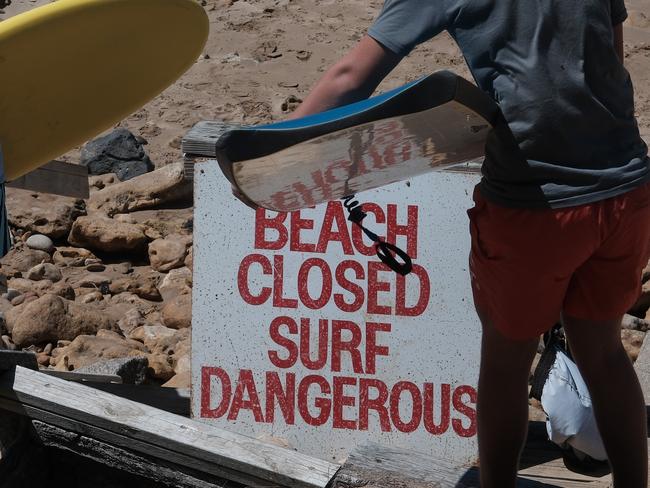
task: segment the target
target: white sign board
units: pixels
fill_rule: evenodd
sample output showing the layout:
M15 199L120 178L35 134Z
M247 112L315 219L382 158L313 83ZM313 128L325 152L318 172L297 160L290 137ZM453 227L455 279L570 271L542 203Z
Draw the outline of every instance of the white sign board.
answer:
M476 389L479 360L480 326L473 308L468 267L470 242L466 212L479 175L462 173L433 173L357 196L368 214L364 225L413 256L413 272L402 278L380 262L366 237L348 219L341 201L287 214L250 210L231 196L230 187L215 161L196 165L192 357L193 417L254 437L268 435L284 439L299 451L326 459L342 460L354 446L371 441L429 452L462 463L476 458Z

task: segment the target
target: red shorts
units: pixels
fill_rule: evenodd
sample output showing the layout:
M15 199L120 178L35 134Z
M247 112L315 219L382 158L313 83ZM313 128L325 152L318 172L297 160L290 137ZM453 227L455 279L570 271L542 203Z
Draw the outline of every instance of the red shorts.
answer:
M470 257L470 271L476 309L509 339L519 340L534 338L551 328L563 314L584 320L611 320L622 316L640 296L641 274L650 256L650 182L619 196L590 204L560 209L519 209L503 207L484 200L477 187L474 193L475 207L468 211L472 241Z

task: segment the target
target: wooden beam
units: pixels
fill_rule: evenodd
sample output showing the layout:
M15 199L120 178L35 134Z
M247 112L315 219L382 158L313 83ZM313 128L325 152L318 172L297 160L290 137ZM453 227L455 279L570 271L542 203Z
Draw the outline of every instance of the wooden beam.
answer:
M36 356L34 353L26 351L20 351L0 350L0 372L15 369L16 366L20 366L34 370L38 370L38 365Z
M88 199L89 193L88 170L86 166L56 161L52 161L19 178L7 183L6 187L23 189L35 192L48 193L70 197Z
M227 131L240 127L240 125L233 124L221 121L201 121L196 124L185 136L182 140L181 149L184 154L200 156L216 157L216 144L220 137Z
M243 488L243 485L199 472L177 464L167 463L150 456L135 454L131 451L82 435L77 434L33 419L32 426L37 438L46 447L66 451L109 467L154 481L158 484L174 488Z
M236 481L240 482L247 476L276 485L299 488L323 488L329 483L340 466L325 461L267 444L245 436L229 432L204 423L198 422L115 396L77 383L72 383L19 367L13 372L8 372L0 377L0 398L19 403L25 412L31 406L31 415L55 414L62 421L68 420L67 426L45 419L46 423L69 429L78 423L97 428L106 433L127 438L136 451L164 458L171 455L193 460L194 468L208 472L209 466L216 466L227 472L218 475L232 480L232 473L242 475Z

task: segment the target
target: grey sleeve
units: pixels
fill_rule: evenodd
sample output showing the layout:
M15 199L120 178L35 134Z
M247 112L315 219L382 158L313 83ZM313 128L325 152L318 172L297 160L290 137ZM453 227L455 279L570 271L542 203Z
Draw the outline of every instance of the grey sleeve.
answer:
M617 25L623 22L627 18L628 14L623 0L611 0L611 13L612 25Z
M448 19L443 0L386 0L379 16L369 30L368 35L396 54L406 56L417 45L430 39L447 28Z

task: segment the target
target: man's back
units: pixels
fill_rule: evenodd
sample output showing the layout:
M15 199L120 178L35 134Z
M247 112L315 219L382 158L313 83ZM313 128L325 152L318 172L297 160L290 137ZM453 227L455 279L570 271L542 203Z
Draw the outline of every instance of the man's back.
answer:
M540 207L546 206L563 207L596 201L622 193L650 179L647 149L640 137L634 117L633 91L629 76L615 52L612 26L624 21L626 13L622 0L424 0L388 0L376 23L370 28L369 35L397 54L405 55L416 45L445 29L452 35L463 52L478 85L499 103L525 159L515 158L502 147L499 138L493 137L488 145L482 190L487 199L509 206Z

